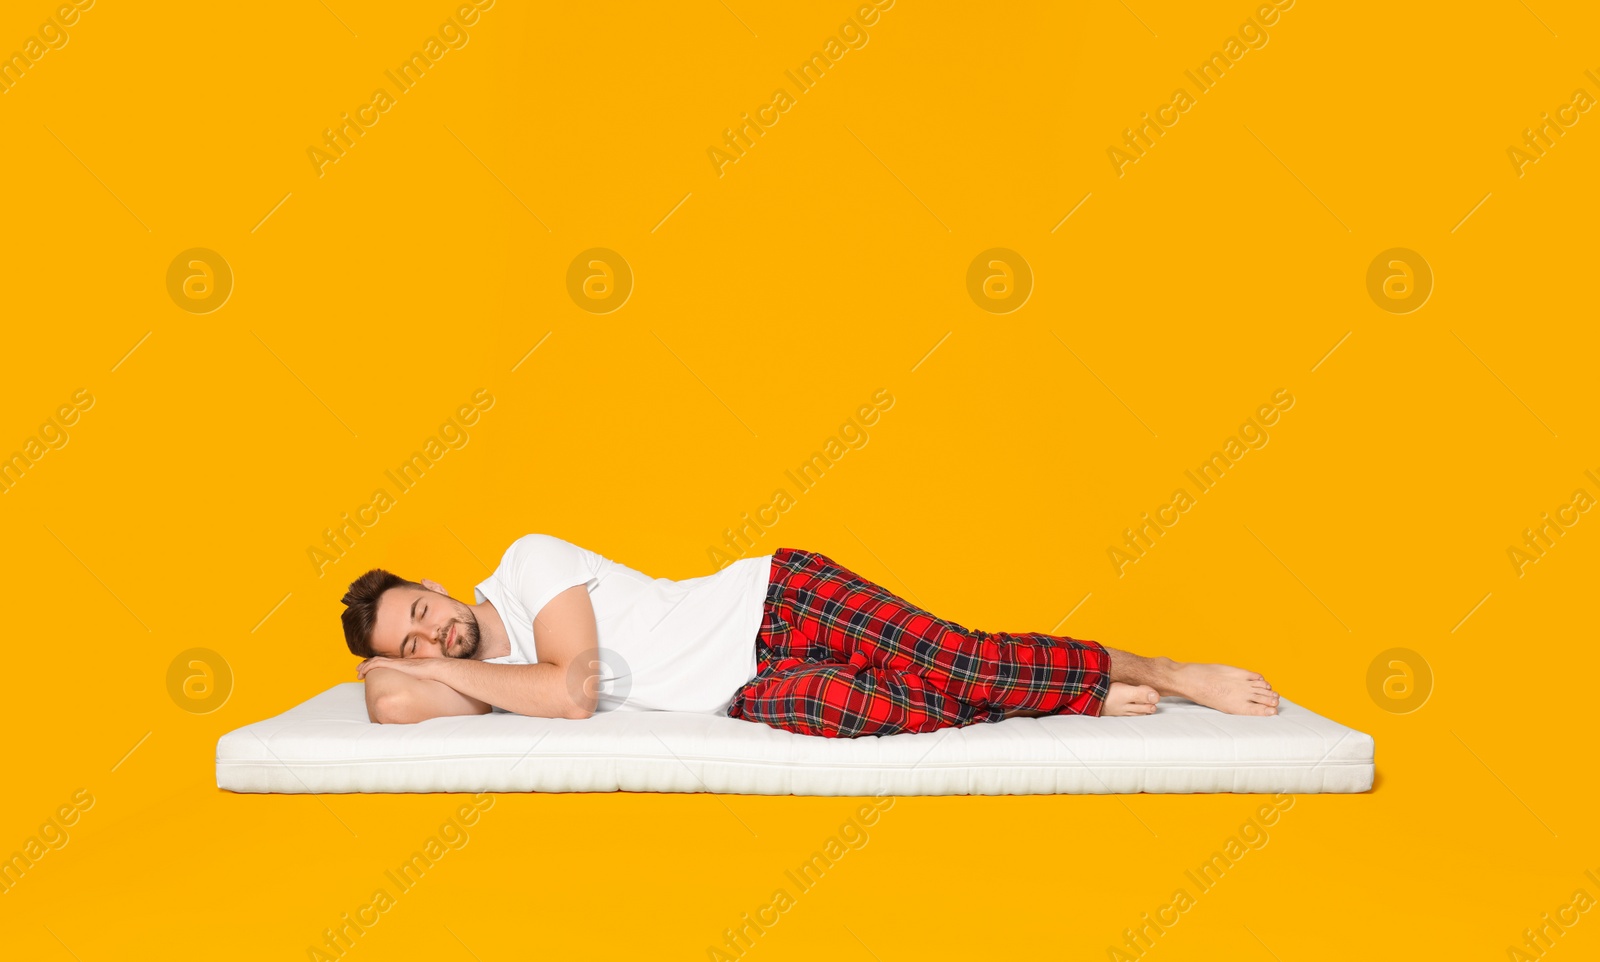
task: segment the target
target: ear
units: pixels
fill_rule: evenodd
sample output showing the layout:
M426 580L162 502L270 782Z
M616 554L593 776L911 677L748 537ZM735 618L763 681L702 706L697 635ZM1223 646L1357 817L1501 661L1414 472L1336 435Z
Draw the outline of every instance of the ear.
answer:
M433 580L424 578L420 583L426 588L441 594L448 595L448 593L441 584Z

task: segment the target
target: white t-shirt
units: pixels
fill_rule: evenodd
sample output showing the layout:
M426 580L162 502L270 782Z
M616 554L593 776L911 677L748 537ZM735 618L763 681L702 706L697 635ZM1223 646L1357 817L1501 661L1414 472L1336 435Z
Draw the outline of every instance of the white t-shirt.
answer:
M713 574L679 581L650 577L599 554L547 534L527 534L511 543L494 574L475 587L475 601L493 603L508 632L512 654L485 660L490 663L529 664L537 662L532 619L556 594L579 583L587 586L598 629L600 683L596 710L677 711L725 714L737 689L757 676L756 641L762 623L772 555L741 559Z

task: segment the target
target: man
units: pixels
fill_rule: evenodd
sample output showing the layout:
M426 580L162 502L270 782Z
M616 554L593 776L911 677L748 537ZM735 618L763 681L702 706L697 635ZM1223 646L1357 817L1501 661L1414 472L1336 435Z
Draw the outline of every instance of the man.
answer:
M1013 717L1058 714L1124 716L1153 714L1162 695L1176 695L1231 714L1275 716L1279 697L1259 674L1227 665L1182 663L1105 648L1096 642L1040 633L994 633L971 630L928 613L817 553L789 548L734 562L715 574L678 581L655 579L589 550L546 534L528 534L511 544L494 573L475 587L475 605L455 601L436 581L411 582L377 568L351 583L342 617L347 646L358 655L370 718L379 723L412 723L440 716L502 712L579 720L609 709L722 713L803 734L844 737L933 730Z

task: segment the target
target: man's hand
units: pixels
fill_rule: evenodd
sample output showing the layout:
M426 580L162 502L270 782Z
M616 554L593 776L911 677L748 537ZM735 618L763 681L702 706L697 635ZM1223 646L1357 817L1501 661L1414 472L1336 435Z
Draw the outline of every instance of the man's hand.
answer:
M438 672L429 664L441 659L427 658L391 658L383 656L374 656L361 661L357 667L358 678L365 680L368 672L376 668L390 669L401 672L415 678L430 680L438 680Z

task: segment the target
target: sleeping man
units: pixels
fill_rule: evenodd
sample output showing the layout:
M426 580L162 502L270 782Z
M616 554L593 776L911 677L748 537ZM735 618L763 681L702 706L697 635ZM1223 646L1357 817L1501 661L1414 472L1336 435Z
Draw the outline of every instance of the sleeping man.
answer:
M714 574L682 580L657 579L554 536L529 533L509 546L494 573L475 587L474 605L452 599L437 581L412 582L378 568L359 576L343 597L346 645L359 657L369 716L376 723L413 723L435 717L502 711L541 717L583 719L603 710L721 713L802 734L842 737L928 731L1020 716L1067 714L1125 716L1154 714L1162 695L1176 695L1229 714L1275 716L1279 699L1263 676L1242 668L1144 657L1064 635L982 632L936 617L817 553L789 548L733 562Z

